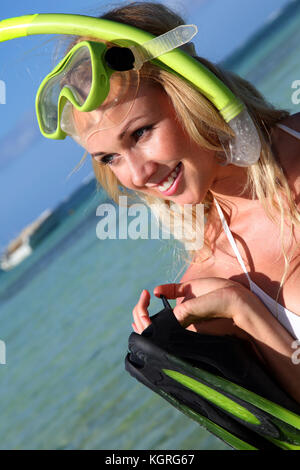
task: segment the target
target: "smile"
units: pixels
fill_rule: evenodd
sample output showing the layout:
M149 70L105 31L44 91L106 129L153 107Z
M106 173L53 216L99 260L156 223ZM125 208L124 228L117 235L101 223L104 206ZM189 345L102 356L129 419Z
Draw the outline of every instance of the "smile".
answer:
M178 177L181 172L181 170L182 166L181 161L172 172L160 183L158 187L159 191L165 194L166 195L172 195L176 190L178 185L179 179Z

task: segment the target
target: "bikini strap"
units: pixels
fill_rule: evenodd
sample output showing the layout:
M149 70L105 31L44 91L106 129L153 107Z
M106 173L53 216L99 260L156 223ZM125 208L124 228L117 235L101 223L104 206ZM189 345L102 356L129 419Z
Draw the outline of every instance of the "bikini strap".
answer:
M243 270L246 275L249 282L250 287L251 289L252 283L252 282L244 263L240 254L237 247L236 243L228 226L227 222L221 209L216 199L214 197L214 201L222 223L224 230L233 250Z
M282 124L277 124L277 127L283 130L287 133L296 138L299 140L300 140L300 132L297 131L286 126Z

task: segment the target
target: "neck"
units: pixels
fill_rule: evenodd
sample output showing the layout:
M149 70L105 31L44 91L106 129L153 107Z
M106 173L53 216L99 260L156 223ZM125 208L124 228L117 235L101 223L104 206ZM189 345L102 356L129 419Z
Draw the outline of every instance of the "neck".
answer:
M243 204L253 200L251 194L249 190L245 189L247 182L247 168L243 167L239 167L234 165L229 165L227 166L219 166L216 176L214 180L210 189L211 193L216 197L225 200L229 202Z

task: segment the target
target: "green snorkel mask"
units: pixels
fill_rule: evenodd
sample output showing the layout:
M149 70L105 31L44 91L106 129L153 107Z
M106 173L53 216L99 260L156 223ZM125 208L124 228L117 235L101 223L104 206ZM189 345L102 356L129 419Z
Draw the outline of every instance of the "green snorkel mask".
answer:
M139 73L133 70L134 56L129 48L121 47L113 47L109 48L103 43L88 41L82 41L75 45L51 73L47 75L39 87L36 97L36 112L41 133L47 138L56 139L63 139L68 135L72 137L83 146L94 128L100 130L115 126L122 122L129 113L139 88ZM73 108L85 114L84 119L84 130L85 138L80 140L77 132L73 114ZM118 106L118 113L112 113L117 104Z
M215 106L236 135L229 144L229 151L225 149L228 162L240 166L246 166L256 163L260 155L261 145L257 130L243 103L209 70L177 47L191 40L196 31L194 26L182 26L157 38L146 32L131 26L103 19L77 15L53 14L36 14L0 21L0 42L19 37L36 34L67 34L105 40L117 46L109 48L103 43L88 41L79 42L43 81L38 91L36 99L36 111L41 132L45 137L53 139L64 139L68 134L74 136L74 126L67 127L71 120L71 110L72 106L78 110L92 114L97 112L100 107L107 110L96 119L101 129L116 125L126 118L131 109L129 103L138 91L138 71L145 62L154 59L156 64L175 72L190 82ZM112 102L117 100L123 107L117 122L109 118L109 111ZM84 79L85 86L77 86L84 63L89 65L90 73ZM117 82L117 94L110 96L110 84L113 79ZM73 85L69 77L77 77ZM127 74L127 79L123 81L122 74Z
M114 127L123 122L130 112L139 89L139 71L143 64L156 56L180 46L189 41L197 31L196 27L192 25L179 26L179 27L140 46L121 47L117 46L109 47L104 43L89 41L81 41L74 46L54 69L42 82L36 96L36 112L41 132L45 137L53 139L64 139L68 134L84 147L88 146L87 142L92 135L102 130ZM80 117L80 138L78 130L78 123L76 118ZM81 113L74 112L74 108Z

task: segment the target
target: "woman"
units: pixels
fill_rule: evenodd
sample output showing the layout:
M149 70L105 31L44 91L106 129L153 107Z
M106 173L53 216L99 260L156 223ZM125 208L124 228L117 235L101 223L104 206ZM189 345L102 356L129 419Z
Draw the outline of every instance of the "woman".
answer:
M93 166L97 179L113 198L117 199L119 186L135 190L149 205L158 200L164 201L164 209L168 212L171 202L181 207L186 204L204 204L206 216L204 247L193 254L193 259L179 284L156 286L154 294L178 299L174 312L183 327L209 334L232 334L249 340L260 357L294 399L300 402L300 366L292 358L295 351L295 339L300 339L300 303L297 287L300 282L300 269L298 265L300 232L299 196L300 192L300 113L292 116L286 111L273 109L249 83L231 74L220 71L206 60L197 58L217 75L246 105L259 132L262 148L259 160L256 164L246 167L226 164L226 155L220 141L221 137L228 140L233 134L216 109L194 88L181 78L150 63L145 64L141 70L138 94L130 99L130 112L125 121L113 127L107 126L85 138L85 148L92 156ZM159 36L184 22L179 17L162 5L149 3L133 3L105 14L103 18L132 25ZM140 334L150 323L148 309L151 295L145 289L133 310L133 329ZM74 116L79 134L85 132L87 114L74 110ZM183 47L189 54L195 56L194 47L190 44ZM114 120L113 107L109 119Z

